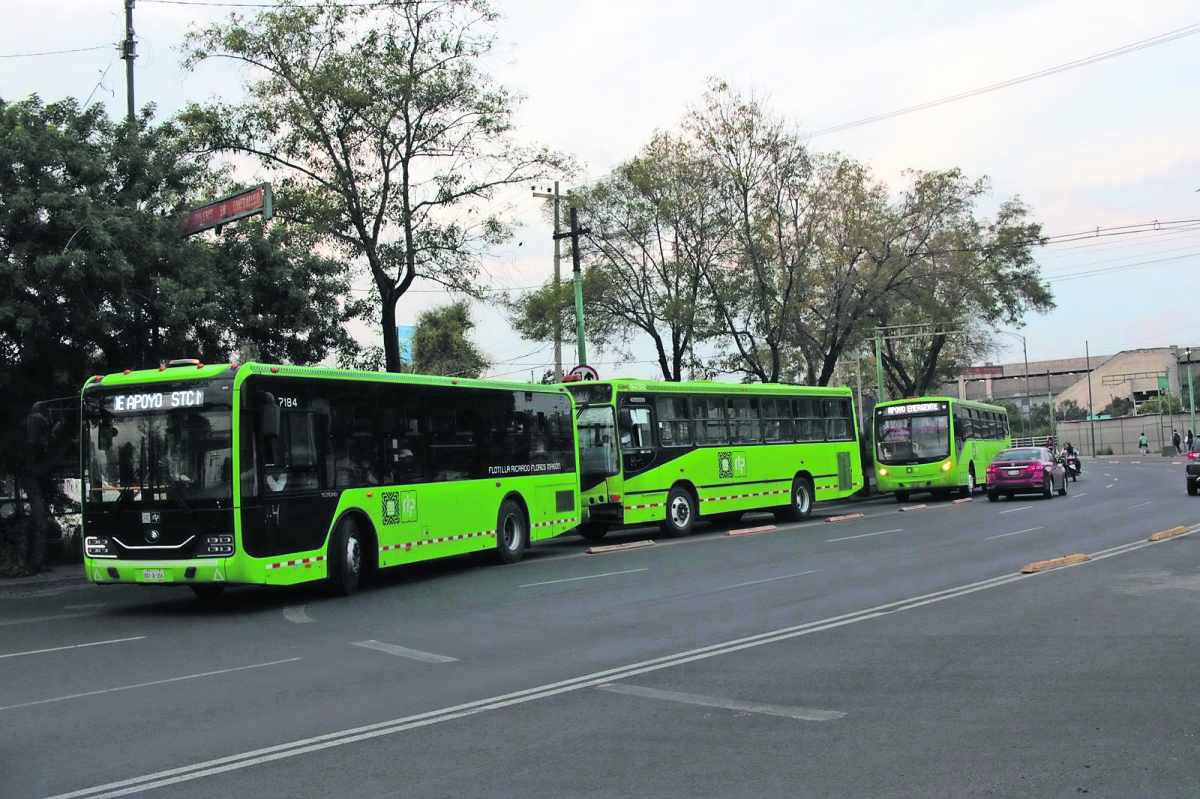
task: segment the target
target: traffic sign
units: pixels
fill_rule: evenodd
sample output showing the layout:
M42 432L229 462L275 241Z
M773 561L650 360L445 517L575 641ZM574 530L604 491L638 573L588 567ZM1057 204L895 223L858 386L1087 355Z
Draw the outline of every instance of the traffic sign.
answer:
M577 380L599 380L599 375L596 369L590 365L582 364L572 368L568 374L572 376Z

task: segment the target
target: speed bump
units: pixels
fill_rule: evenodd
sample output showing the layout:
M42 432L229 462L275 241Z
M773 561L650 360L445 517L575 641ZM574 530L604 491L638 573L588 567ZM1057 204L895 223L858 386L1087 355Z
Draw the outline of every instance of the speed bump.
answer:
M1020 570L1023 573L1031 573L1053 569L1085 562L1091 560L1090 556L1080 553L1048 560L1035 562L1028 564Z
M915 505L903 506L897 510L900 512L903 512L920 510L928 508L926 504L917 504Z
M588 554L599 554L626 550L654 546L655 542L652 540L646 540L612 545L590 547L584 551Z
M827 517L826 522L836 522L857 519L866 517L864 513L858 512L860 513L854 513L843 515Z
M1179 526L1168 530L1153 533L1149 538L1150 541L1158 541L1181 535L1187 532L1187 528L1184 526Z
M753 534L758 533L774 531L778 529L776 525L767 525L757 527L738 529L728 531L728 536L736 536Z

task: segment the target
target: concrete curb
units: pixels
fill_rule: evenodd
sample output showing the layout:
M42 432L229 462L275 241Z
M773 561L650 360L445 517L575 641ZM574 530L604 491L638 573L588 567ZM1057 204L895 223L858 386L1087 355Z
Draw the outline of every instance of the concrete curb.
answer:
M1021 569L1021 573L1031 573L1059 568L1092 560L1089 555L1078 553L1072 555L1031 563Z

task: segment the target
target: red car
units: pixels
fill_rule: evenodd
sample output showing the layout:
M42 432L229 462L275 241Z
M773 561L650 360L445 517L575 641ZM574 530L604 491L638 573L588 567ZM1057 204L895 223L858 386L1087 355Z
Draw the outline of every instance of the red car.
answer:
M1059 495L1067 494L1066 467L1047 449L1039 447L1022 447L1002 450L987 468L986 472L988 500L995 502L1002 494L1011 499L1015 494L1028 493L1040 493L1047 498L1052 498L1056 489Z

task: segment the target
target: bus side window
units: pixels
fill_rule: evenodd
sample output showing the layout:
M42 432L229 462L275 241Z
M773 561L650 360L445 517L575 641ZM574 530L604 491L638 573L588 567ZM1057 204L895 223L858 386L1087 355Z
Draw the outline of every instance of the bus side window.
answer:
M666 447L690 446L692 442L691 427L688 410L688 402L686 397L660 396L656 402L658 414L659 434L659 439L661 446Z

